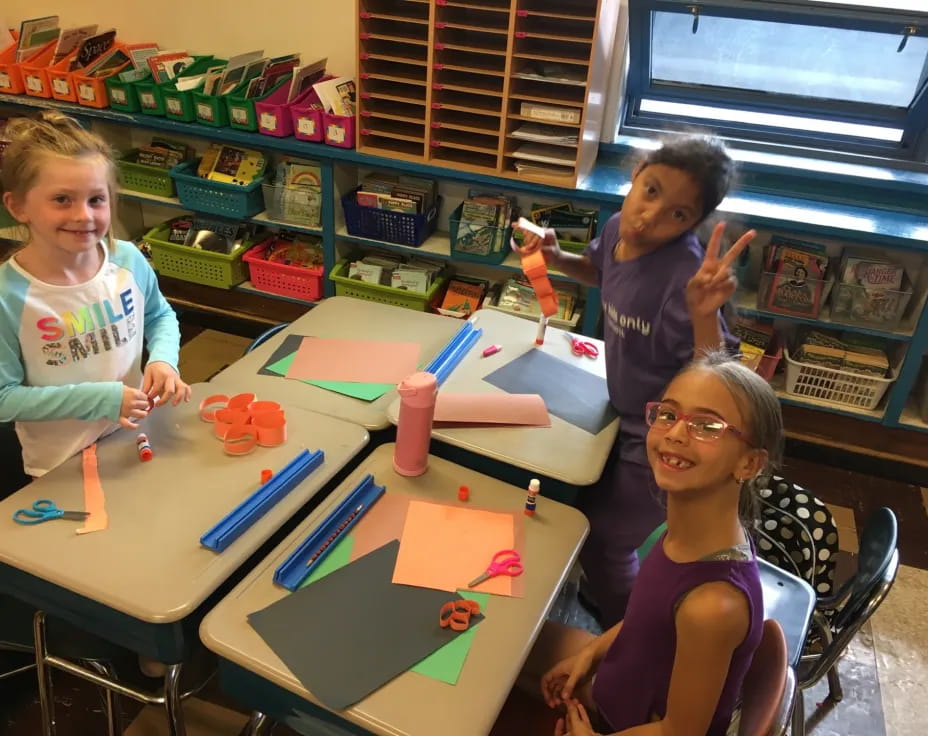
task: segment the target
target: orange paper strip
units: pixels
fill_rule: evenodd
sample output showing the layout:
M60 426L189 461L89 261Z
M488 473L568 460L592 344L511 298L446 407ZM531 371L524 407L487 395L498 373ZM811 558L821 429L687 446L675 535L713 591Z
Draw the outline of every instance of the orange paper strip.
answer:
M512 513L500 513L412 500L409 505L392 582L449 591L467 588L468 583L484 572L496 552L514 548L515 533ZM483 593L512 596L512 577L500 575L483 582L477 590Z
M105 498L99 476L96 452L96 443L83 450L82 459L84 498L84 510L89 513L84 526L76 531L78 535L108 529L108 515L105 509Z
M434 414L434 422L550 427L551 423L543 398L537 394L484 393L480 394L459 394L438 392Z

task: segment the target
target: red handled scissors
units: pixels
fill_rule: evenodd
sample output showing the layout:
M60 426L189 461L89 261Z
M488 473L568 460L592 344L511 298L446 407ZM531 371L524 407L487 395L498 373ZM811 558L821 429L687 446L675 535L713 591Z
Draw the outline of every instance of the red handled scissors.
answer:
M581 340L565 332L565 336L571 343L571 350L574 355L579 356L586 356L595 360L599 355L599 350L596 345L588 341Z
M494 555L486 571L469 583L468 588L474 588L492 577L503 575L514 577L522 574L523 568L520 555L514 550L510 549L506 549L498 552Z

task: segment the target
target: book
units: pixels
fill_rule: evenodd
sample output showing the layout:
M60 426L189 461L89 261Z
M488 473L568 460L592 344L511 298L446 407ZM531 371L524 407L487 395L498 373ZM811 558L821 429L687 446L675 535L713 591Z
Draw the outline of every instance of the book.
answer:
M97 31L98 26L95 24L66 29L62 31L58 38L58 42L49 65L53 65L58 63L80 47L84 40L94 35Z
M768 247L766 259L768 275L764 278L767 282L766 306L771 311L796 315L817 316L820 311L828 260L823 247L817 244L775 237Z
M318 189L321 185L321 169L318 164L301 161L285 156L278 165L276 182L288 187L310 187Z
M287 101L292 102L324 77L328 58L324 58L307 65L294 67Z
M129 54L131 58L133 66L137 69L142 69L151 72L147 64L147 59L160 53L157 44L144 44L142 45L133 45L129 50Z
M574 124L579 124L581 120L581 110L574 108L561 107L528 102L521 102L519 115L539 120L546 120L554 122L558 122Z
M485 281L473 279L474 280L457 277L450 280L440 308L444 312L457 316L469 317L480 305L486 293L487 285Z
M245 186L263 175L266 164L266 159L263 153L254 150L224 144L219 146L219 150L207 178L217 181Z
M111 75L126 66L131 64L131 59L125 52L118 48L114 48L102 55L82 72L84 76L99 78Z
M325 110L333 114L346 116L355 114L356 90L354 79L349 77L336 77L331 79L315 83L313 87Z
M109 50L110 50L115 42L116 31L112 28L87 38L83 40L76 55L69 66L69 71L73 71L87 67L90 63Z
M230 59L224 69L221 77L213 93L217 95L224 95L229 93L236 89L245 78L246 67L255 62L263 59L263 50L258 50L235 56Z
M193 57L189 55L186 51L165 51L151 56L146 59L146 63L151 71L152 77L157 83L165 83L175 78L188 66L193 62Z
M15 63L20 63L33 55L49 43L56 40L60 36L59 17L55 15L22 21L20 28L20 33L15 58Z

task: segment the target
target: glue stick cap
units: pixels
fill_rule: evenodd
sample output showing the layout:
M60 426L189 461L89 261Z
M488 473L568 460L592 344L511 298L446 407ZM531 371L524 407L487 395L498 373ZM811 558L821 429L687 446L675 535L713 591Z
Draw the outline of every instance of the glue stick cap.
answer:
M538 494L540 491L540 481L537 479L531 479L529 485L529 491L534 494Z

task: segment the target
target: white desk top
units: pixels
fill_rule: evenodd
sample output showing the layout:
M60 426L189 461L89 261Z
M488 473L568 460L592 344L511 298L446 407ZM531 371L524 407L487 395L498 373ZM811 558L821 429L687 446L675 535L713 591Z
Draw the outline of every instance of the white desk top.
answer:
M199 420L198 403L214 389L210 384L195 384L191 401L176 408L169 406L157 408L141 426L151 443L155 457L145 464L137 458L136 433L120 429L97 445L98 466L109 518L109 529L77 536L81 522L54 520L31 526L16 525L11 516L16 509L29 508L36 499L52 499L61 510L84 509L81 455L76 456L0 503L0 561L151 624L176 622L192 612L283 524L310 499L369 442L366 430L354 424L283 404L288 422L288 441L277 448L256 448L251 454L235 457L226 455L210 424ZM201 546L200 537L260 486L260 469L279 470L304 449L325 451L325 462L279 502L220 555Z
M329 338L344 338L401 342L418 342L421 346L420 358L423 365L433 358L461 327L461 321L437 315L346 297L329 297L271 339L214 377L211 382L219 388L227 384L252 386L254 391L271 400L286 401L304 408L350 421L372 431L384 429L390 425L385 411L397 393L393 389L373 402L363 401L308 384L275 376L257 375L258 371L289 334L306 335Z
M454 446L577 486L586 486L595 483L600 476L618 431L619 419L615 420L597 434L593 435L551 414L551 428L523 427L433 428L432 437ZM493 310L480 310L474 326L483 329L482 337L450 375L440 389L448 393L503 393L501 389L481 379L529 350L540 350L605 379L605 363L603 342L590 338L582 338L599 346L601 353L596 360L574 356L564 331L548 326L544 346L535 346L537 323ZM391 422L396 423L399 410L398 396L389 406L388 415ZM493 343L503 346L502 351L486 358L481 357L483 350Z
M526 566L524 598L492 596L485 621L480 624L457 684L452 686L412 672L406 672L339 715L375 733L392 736L418 736L436 734L444 736L477 736L490 730L587 535L588 523L579 511L549 499L539 498L536 516L526 519L523 558ZM284 542L207 615L200 627L201 640L216 654L313 703L313 698L248 623L246 615L266 607L289 593L272 582L275 570L285 559L368 472L390 492L457 503L457 489L462 483L470 486L470 501L474 506L512 510L525 507L526 491L433 456L427 472L418 478L401 477L392 470L392 443L377 448Z

